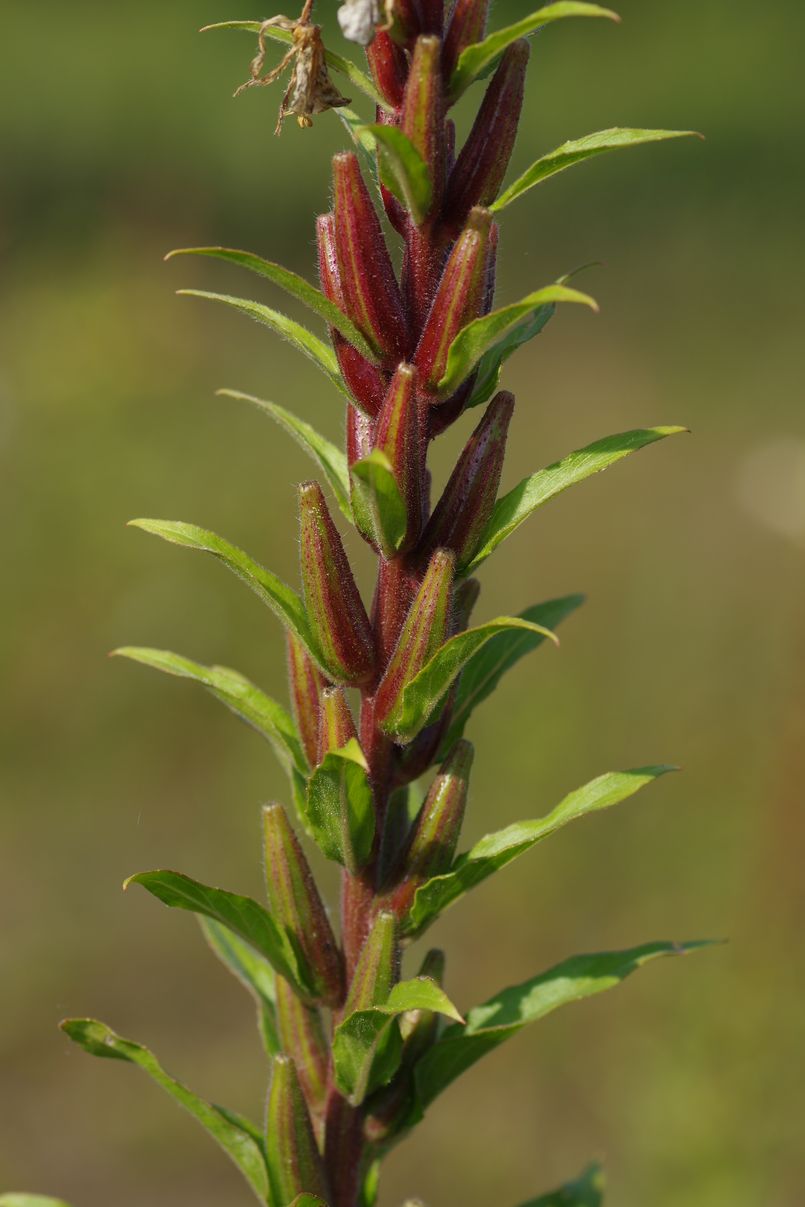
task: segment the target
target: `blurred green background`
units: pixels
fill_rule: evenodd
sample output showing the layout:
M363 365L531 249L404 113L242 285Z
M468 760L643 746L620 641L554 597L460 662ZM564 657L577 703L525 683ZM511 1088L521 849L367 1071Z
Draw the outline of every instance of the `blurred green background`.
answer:
M803 1201L802 785L805 774L805 431L802 420L802 81L803 7L795 0L622 0L623 26L569 21L537 41L516 169L565 139L615 124L703 129L707 143L681 142L606 158L551 181L506 212L498 298L511 299L590 259L605 262L583 282L602 302L601 317L566 311L506 371L519 400L506 484L603 434L652 423L687 423L695 434L649 449L542 511L485 568L481 617L581 589L590 601L564 628L562 648L524 661L471 723L479 751L467 836L546 811L566 792L605 770L667 760L684 766L634 803L556 838L476 893L433 933L450 950L449 991L465 1007L569 954L660 938L729 937L728 947L649 969L612 994L553 1016L477 1067L388 1162L382 1207L417 1192L432 1207L506 1207L572 1176L593 1156L607 1161L613 1207L798 1207ZM149 644L236 666L283 698L281 630L222 568L123 529L132 515L190 519L223 533L296 582L294 483L311 472L303 454L258 414L212 395L223 384L275 398L337 439L342 406L314 369L266 331L172 290L197 285L279 301L271 288L219 264L159 261L169 247L217 242L247 247L313 274L312 215L328 204L328 155L344 142L336 117L272 138L278 90L229 99L254 50L247 34L195 35L205 21L268 15L233 0L146 0L138 5L5 1L0 56L0 448L3 536L0 872L0 1185L61 1195L77 1207L245 1207L250 1197L226 1159L136 1071L86 1059L55 1030L61 1015L92 1013L155 1048L169 1069L203 1093L260 1117L265 1079L248 1000L206 952L193 922L119 886L133 870L175 865L201 879L258 894L257 804L286 792L269 750L200 691L104 657L118 643ZM436 451L438 480L470 427L466 420ZM532 6L499 0L494 21L504 23Z

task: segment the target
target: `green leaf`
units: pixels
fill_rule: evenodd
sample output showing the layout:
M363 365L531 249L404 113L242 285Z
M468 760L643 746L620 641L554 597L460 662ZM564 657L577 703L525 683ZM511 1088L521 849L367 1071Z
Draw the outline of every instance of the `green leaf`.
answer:
M523 326L524 321L533 320L528 339L544 327L547 318L538 321L534 313L561 302L582 304L597 310L597 303L587 295L557 282L534 292L523 299L472 321L460 330L450 346L445 374L438 386L439 393L445 395L453 393L470 374L483 357L505 344L509 350L504 353L503 359L515 349L506 342L513 335L530 329ZM521 337L514 346L524 342Z
M564 1185L556 1191L539 1197L521 1205L521 1207L602 1207L605 1182L602 1169L598 1164L592 1164L579 1179Z
M625 128L612 128L566 142L538 160L506 190L490 207L493 212L498 212L535 185L565 170L571 166L603 153L622 148L683 137L702 137L695 132Z
M300 597L275 575L254 561L244 552L210 531L189 523L148 519L135 519L129 525L158 536L169 542L213 555L245 582L299 639L318 663L319 657Z
M113 656L121 656L165 673L200 683L215 697L269 741L280 763L288 774L295 799L300 802L304 797L308 765L296 725L285 709L238 672L224 667L202 665L169 651L139 647L123 647L113 651Z
M333 1057L336 1086L356 1107L371 1093L390 1081L399 1068L403 1045L397 1019L408 1011L425 1010L444 1015L459 1022L464 1020L441 988L431 978L419 977L396 984L392 989L385 1005L353 1012L336 1027L333 1040Z
M568 17L596 17L619 21L618 15L612 11L594 4L559 0L560 2L549 4L514 24L492 33L482 41L468 46L461 54L449 84L450 97L455 101L474 80L481 77L489 72L509 45L521 38L529 36L551 22Z
M218 395L251 403L274 420L295 439L319 466L332 490L339 508L347 520L354 522L349 496L349 475L347 458L339 448L323 437L311 426L277 404L235 390L223 389L218 391Z
M326 857L340 863L354 875L364 867L371 853L375 827L373 794L367 773L368 767L359 743L353 738L342 749L328 753L309 779L307 799L307 820L311 834Z
M399 127L380 124L364 125L357 136L371 139L377 154L381 182L411 214L417 226L423 224L431 208L433 197L433 187L428 166L415 146Z
M266 1053L270 1058L281 1053L282 1049L277 1029L276 1008L275 975L272 965L252 947L226 926L207 917L200 916L199 921L203 935L212 951L222 963L251 994L256 1003L258 1026Z
M160 1086L197 1119L237 1165L261 1202L266 1204L269 1193L268 1176L262 1139L259 1132L251 1123L199 1097L167 1074L150 1050L132 1041L119 1036L103 1023L89 1019L67 1019L60 1025L68 1037L89 1053L95 1056L122 1060L139 1066Z
M358 529L377 543L386 558L391 558L401 546L406 534L407 524L407 510L405 501L401 494L388 456L379 449L375 449L367 456L355 462L351 468L353 491L353 511Z
M0 1195L0 1207L70 1207L62 1200L58 1200L50 1197L26 1194L9 1193Z
M220 302L244 314L279 334L311 360L340 392L349 398L349 393L341 375L336 356L330 347L301 324L278 311L257 302L202 290L184 289L177 291L178 296L194 297Z
M314 997L312 987L304 982L294 946L288 933L264 908L251 898L204 885L181 873L162 869L133 875L123 885L139 884L168 907L187 910L227 927L269 961L277 972L291 982L300 994L308 999Z
M441 746L440 760L445 758L454 745L461 737L472 712L493 692L503 675L523 657L543 644L545 637L540 633L518 630L508 630L496 635L471 658L461 674L451 712L450 724ZM572 595L531 607L520 614L519 619L539 624L551 631L584 602L584 595Z
M311 1194L304 1193L294 1199L290 1207L327 1207L323 1200Z
M660 957L684 954L711 945L706 941L680 944L671 942L650 943L629 950L573 957L525 983L505 990L469 1013L466 1024L450 1026L416 1066L415 1074L420 1110L424 1110L451 1083L480 1059L527 1025L540 1019L559 1007L589 997L616 986L643 965Z
M181 255L196 255L217 258L236 264L272 281L305 305L328 324L337 330L368 360L374 364L379 363L374 352L358 328L339 306L332 302L317 288L300 275L262 257L242 250L219 247L200 247L174 250L165 257L166 261Z
M484 837L468 852L458 856L451 870L426 882L416 892L410 914L403 924L403 933L419 935L459 898L493 874L569 823L589 814L606 809L627 799L658 778L676 768L661 765L603 774L567 796L544 818L516 823L502 830Z
M365 177L373 184L376 190L379 188L378 173L378 166L375 154L376 143L372 135L366 132L368 128L364 117L346 107L339 107L335 112L347 131L352 140L362 166Z
M582 449L574 451L562 460L525 478L512 490L498 499L477 552L464 573L471 573L522 523L538 508L568 488L604 470L635 451L667 437L687 432L686 428L678 426L661 426L647 429L637 429L604 438Z
M539 307L514 326L510 330L492 349L483 355L478 363L476 380L471 397L467 405L469 409L485 404L497 390L503 365L517 349L541 333L556 312L556 303L551 303Z
M554 634L539 624L516 617L499 617L477 627L471 628L451 638L441 646L415 677L402 689L397 706L383 723L383 728L400 741L410 742L429 722L454 681L477 652L496 635L507 630L520 630L539 635L559 644Z
M329 68L344 75L352 84L381 107L388 109L388 104L369 76L359 69L352 61L325 48L325 60ZM222 30L238 30L259 34L264 23L260 21L225 21L204 26L200 32L206 32ZM291 32L274 26L266 26L263 31L265 37L290 46L293 40Z
M381 1167L381 1159L376 1159L370 1165L364 1179L360 1194L358 1207L376 1207L379 1194Z

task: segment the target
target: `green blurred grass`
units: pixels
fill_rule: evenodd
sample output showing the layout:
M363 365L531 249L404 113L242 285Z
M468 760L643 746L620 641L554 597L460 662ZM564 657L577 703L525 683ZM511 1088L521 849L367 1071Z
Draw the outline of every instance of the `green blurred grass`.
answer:
M604 433L661 421L689 423L695 435L656 447L556 503L502 549L484 580L484 616L581 588L590 602L565 628L562 646L522 665L472 723L479 754L468 834L547 810L564 792L608 768L675 760L685 767L635 804L555 839L451 913L433 936L450 947L450 990L463 1006L572 952L660 937L729 936L729 947L645 972L616 993L551 1019L473 1072L389 1163L383 1207L417 1191L434 1207L505 1207L573 1174L593 1155L607 1159L613 1207L793 1207L801 1202L803 1092L795 1054L802 1048L801 863L805 626L801 302L794 266L801 245L803 100L798 71L805 18L796 2L626 3L621 29L583 21L549 31L537 42L517 169L563 139L615 124L701 128L708 142L635 150L570 172L511 207L503 234L500 297L511 298L586 260L605 261L584 283L603 303L601 317L564 313L507 373L519 400L507 482ZM286 790L268 752L201 694L104 658L120 642L160 645L237 666L280 695L283 647L274 621L218 568L122 529L134 514L191 519L218 529L293 581L296 556L292 484L310 471L300 452L257 415L211 395L220 384L274 396L337 439L341 407L312 368L260 329L171 292L185 284L273 295L221 265L159 262L169 246L214 242L244 245L311 273L313 212L327 206L327 155L343 141L335 118L271 138L278 95L257 93L231 104L227 94L243 78L253 44L239 35L193 36L205 21L258 15L228 1L137 5L130 16L92 4L12 3L4 11L0 119L3 177L0 199L0 496L6 518L0 652L3 692L0 882L2 886L0 1184L59 1193L79 1207L178 1207L249 1201L224 1159L136 1073L84 1060L54 1030L60 1015L90 1012L156 1047L168 1067L208 1095L260 1116L264 1083L247 1004L208 957L191 923L118 888L126 873L161 864L257 893L256 805ZM460 446L460 431L434 457L438 477ZM525 8L500 1L500 24Z

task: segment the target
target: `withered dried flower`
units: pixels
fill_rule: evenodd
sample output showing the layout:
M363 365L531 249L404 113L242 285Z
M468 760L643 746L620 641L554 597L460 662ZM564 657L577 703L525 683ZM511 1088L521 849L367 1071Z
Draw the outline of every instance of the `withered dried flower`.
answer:
M235 97L250 87L270 85L275 82L287 67L291 68L290 81L281 102L275 134L280 135L284 118L292 114L296 115L299 126L306 129L312 126L312 117L329 109L348 105L351 101L340 94L330 78L326 65L325 50L320 27L310 23L313 0L308 0L298 20L278 15L263 22L258 35L259 50L250 67L251 78L237 89ZM292 33L293 43L278 65L262 76L267 53L266 32L273 27Z
M368 46L373 40L376 32L385 32L392 27L394 19L394 0L375 0L345 0L336 14L344 37L363 46Z

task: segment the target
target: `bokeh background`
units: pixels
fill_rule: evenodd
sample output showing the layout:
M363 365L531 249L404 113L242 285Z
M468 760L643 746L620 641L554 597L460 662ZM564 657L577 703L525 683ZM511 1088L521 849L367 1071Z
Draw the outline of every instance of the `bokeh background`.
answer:
M601 317L566 311L506 369L519 400L506 484L594 438L637 425L684 422L694 434L649 449L541 511L485 568L483 617L580 589L590 600L564 627L562 648L524 661L471 723L479 753L467 836L546 811L566 792L605 770L670 760L685 768L622 809L563 833L475 893L433 933L450 951L449 990L465 1006L570 954L658 938L729 937L729 946L646 970L617 991L551 1017L473 1070L388 1163L381 1207L417 1192L432 1207L505 1207L575 1175L592 1156L607 1161L611 1207L797 1207L803 1200L802 782L805 777L805 429L802 416L803 10L797 0L621 0L624 23L564 22L538 39L516 169L567 138L616 124L703 129L707 143L681 142L601 159L543 185L506 213L499 298L511 299L585 261L604 261L584 282L602 303ZM273 139L277 90L230 101L254 49L247 34L195 35L205 21L268 15L229 0L146 0L136 5L5 0L0 80L0 489L3 505L0 881L0 1186L58 1194L78 1207L246 1207L249 1193L214 1145L134 1069L86 1059L55 1030L63 1014L93 1014L155 1048L168 1068L205 1094L259 1117L266 1083L248 1000L205 950L193 922L119 886L128 872L175 865L204 880L259 894L258 803L286 793L269 749L199 690L105 657L119 643L153 644L237 667L283 697L280 627L222 568L123 529L132 515L191 519L219 531L295 582L294 483L311 472L302 452L257 413L212 395L223 384L275 398L337 439L342 406L313 368L262 328L172 291L190 285L279 300L269 285L206 262L160 263L167 248L216 242L250 248L312 274L312 216L328 202L328 156L345 138L334 115ZM468 421L436 453L437 479L459 449ZM499 0L499 24L530 9Z

